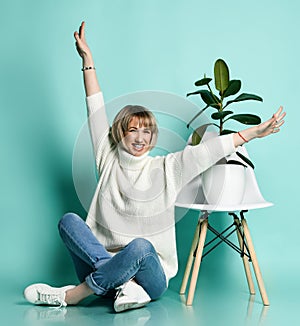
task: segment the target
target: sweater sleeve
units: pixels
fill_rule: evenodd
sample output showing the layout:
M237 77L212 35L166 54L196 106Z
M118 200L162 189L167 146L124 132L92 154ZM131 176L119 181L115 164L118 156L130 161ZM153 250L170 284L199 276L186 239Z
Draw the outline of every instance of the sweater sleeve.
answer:
M188 146L182 151L168 154L166 157L166 167L167 175L174 181L179 192L184 185L185 185L198 175L202 173L224 157L228 156L236 151L233 140L233 134L211 138L195 146Z
M86 96L86 101L88 117L89 128L93 147L94 154L96 161L97 171L101 170L101 163L107 155L111 148L109 137L109 125L106 114L103 96L102 92L100 92L87 97Z

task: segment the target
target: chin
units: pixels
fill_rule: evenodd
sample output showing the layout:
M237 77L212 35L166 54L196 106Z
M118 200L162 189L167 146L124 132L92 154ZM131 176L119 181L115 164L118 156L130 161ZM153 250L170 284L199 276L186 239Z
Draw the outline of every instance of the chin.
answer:
M141 152L132 152L131 154L137 157L141 156L147 152L145 151Z
M141 156L148 152L150 150L148 149L146 150L144 150L140 152L136 151L131 151L131 154L137 157Z

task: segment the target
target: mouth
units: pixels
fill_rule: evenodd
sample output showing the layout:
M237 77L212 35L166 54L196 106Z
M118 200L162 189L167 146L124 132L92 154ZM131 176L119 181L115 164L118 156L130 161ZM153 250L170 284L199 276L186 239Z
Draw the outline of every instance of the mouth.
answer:
M132 146L136 151L142 151L145 147L145 145L143 144L139 144L133 143Z

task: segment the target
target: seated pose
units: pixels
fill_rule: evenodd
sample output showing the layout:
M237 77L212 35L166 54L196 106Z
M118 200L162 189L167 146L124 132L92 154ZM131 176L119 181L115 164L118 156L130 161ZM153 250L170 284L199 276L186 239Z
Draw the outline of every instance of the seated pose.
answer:
M284 121L282 107L268 120L261 124L241 131L242 137L237 133L217 137L208 140L196 146L187 146L184 150L164 156L152 157L148 155L150 149L155 146L158 131L154 115L146 108L136 105L127 105L116 116L110 129L108 124L101 90L97 80L92 54L85 38L85 25L83 21L78 32L74 33L77 50L83 61L83 73L90 130L99 178L96 190L89 209L86 221L74 213L66 213L59 222L59 232L73 260L80 284L57 288L44 284L34 284L27 287L24 292L25 298L33 304L56 305L60 306L75 305L85 298L93 294L105 296L115 293L114 310L118 312L143 306L161 296L167 288L169 280L177 274L177 259L175 235L174 209L176 198L183 186L224 157L234 153L238 147L248 141L278 132Z

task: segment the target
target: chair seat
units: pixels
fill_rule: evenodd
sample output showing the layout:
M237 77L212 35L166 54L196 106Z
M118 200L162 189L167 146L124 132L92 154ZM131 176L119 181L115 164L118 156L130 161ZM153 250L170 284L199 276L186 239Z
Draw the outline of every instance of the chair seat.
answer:
M224 212L232 212L236 211L256 209L268 207L273 205L273 203L266 201L262 195L258 186L254 171L250 166L246 170L246 177L245 192L241 203L237 205L232 206L228 206L216 204L207 204L203 191L202 186L202 179L200 175L195 178L184 187L179 194L176 201L175 206L199 210L213 211ZM246 146L240 146L237 150L245 156L249 158L249 156L245 147ZM234 153L229 158L242 162L241 158ZM204 139L215 136L215 133L206 133Z
M207 204L205 198L202 187L201 176L195 178L182 189L177 198L175 205L179 207L201 210L221 212L231 212L245 210L249 210L263 208L268 207L273 205L273 203L266 201L263 197L258 187L254 172L251 168L247 168L246 175L246 187L244 196L242 201L239 205L229 206L214 204Z

